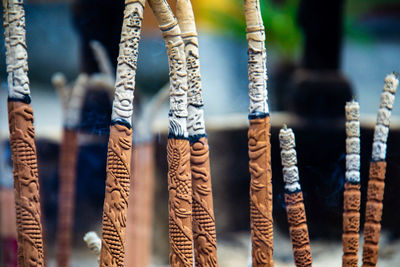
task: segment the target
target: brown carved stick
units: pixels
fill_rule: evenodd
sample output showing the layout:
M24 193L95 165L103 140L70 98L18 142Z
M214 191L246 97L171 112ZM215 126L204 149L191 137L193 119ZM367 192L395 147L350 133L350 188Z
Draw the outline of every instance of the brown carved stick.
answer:
M187 124L186 120L188 115L187 106L187 75L186 71L184 45L178 23L171 10L168 4L165 0L149 0L149 3L156 17L166 43L169 64L170 80L170 101L169 124L169 135L167 147L168 171L169 207L169 231L170 253L169 260L171 266L178 266L193 267L193 261L192 211L192 187L190 167L190 146L188 138Z
M110 128L110 133L107 158L107 169L106 186L103 213L103 220L102 243L100 257L100 266L123 266L124 262L126 239L125 234L127 218L127 209L130 185L130 181L132 146L132 129L131 125L133 109L133 102L135 85L136 65L138 53L138 45L145 1L143 0L125 0L125 7L117 69L117 77L115 87L115 95L113 103L112 118L112 125Z
M378 259L379 243L383 205L384 188L385 184L384 182L386 169L386 145L389 129L391 111L393 107L395 95L399 82L398 77L394 74L390 74L385 79L381 101L376 123L372 153L372 160L370 164L369 177L367 193L367 198L364 229L363 262L364 267L376 266Z
M301 267L312 266L312 258L309 237L305 209L303 202L303 196L299 182L299 177L297 165L297 158L295 148L294 132L289 128L284 127L280 132L279 136L281 151L281 158L283 169L283 177L285 184L285 192L284 197L288 219L289 227L289 232L292 243L294 259L296 267Z
M193 199L193 224L192 222L194 243L195 261L196 266L218 266L217 261L217 249L215 223L215 218L214 214L210 166L208 142L205 128L201 82L198 40L194 16L192 6L190 0L177 0L177 12L176 12L185 46L186 66L188 77L188 130L191 147L191 155L190 160L192 177Z
M3 4L6 51L6 56L9 88L8 95L8 109L11 151L13 163L14 188L16 208L16 216L18 236L18 266L44 266L44 258L42 234L40 201L38 171L36 148L34 139L35 133L33 125L33 111L30 105L30 95L29 80L27 74L28 69L25 30L25 14L23 6L23 1L9 0L3 0Z
M272 182L270 140L270 125L269 110L267 102L267 80L265 38L264 25L261 17L259 0L244 0L244 5L246 21L246 26L249 58L248 62L249 92L250 103L249 112L250 127L248 133L248 137L249 155L250 159L249 166L251 179L250 186L250 213L252 245L252 262L253 266L273 266L273 229L272 206Z
M0 234L1 238L0 242L1 252L2 258L0 262L0 266L13 267L18 267L17 256L17 231L15 213L15 209L14 192L12 188L5 186L0 189ZM3 174L5 173L0 172L0 175ZM1 177L2 181L5 177Z
M359 235L360 213L359 214L361 198L360 189L360 137L359 110L359 105L356 101L346 103L345 109L346 117L346 133L347 137L346 142L346 168L343 204L343 227L342 242L343 246L342 267L358 267L358 261Z

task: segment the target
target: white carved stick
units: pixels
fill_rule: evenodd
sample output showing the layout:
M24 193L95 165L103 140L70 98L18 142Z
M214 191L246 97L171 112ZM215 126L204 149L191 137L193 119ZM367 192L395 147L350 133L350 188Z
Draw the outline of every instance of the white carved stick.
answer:
M301 190L301 187L299 183L299 174L297 166L297 157L295 147L295 139L293 131L285 126L284 128L280 130L279 136L281 151L281 160L283 168L283 179L285 183L285 190L291 193L297 191Z
M386 76L382 94L381 97L380 107L378 111L377 120L374 134L374 138L372 152L372 161L384 161L386 157L386 150L387 146L386 144L388 136L389 131L391 111L393 107L395 96L396 91L399 84L398 78L394 73Z
M355 183L360 183L360 123L359 121L360 117L359 108L360 108L358 103L354 101L346 103L345 107L346 125L346 171L345 176L346 182Z
M114 81L115 79L114 71L108 55L106 50L102 43L96 40L89 41L94 55L97 61L100 72L101 73L106 76L109 77L110 80Z
M97 256L97 260L99 261L99 259L101 248L101 240L95 231L90 231L84 235L83 239L86 243L89 249Z
M248 44L248 52L249 58L248 65L249 87L249 96L250 100L249 115L262 115L270 112L267 102L267 80L268 80L266 63L267 55L265 45L265 34L264 27L261 15L261 11L259 0L245 0L245 13L247 29L246 27L247 34L246 36Z

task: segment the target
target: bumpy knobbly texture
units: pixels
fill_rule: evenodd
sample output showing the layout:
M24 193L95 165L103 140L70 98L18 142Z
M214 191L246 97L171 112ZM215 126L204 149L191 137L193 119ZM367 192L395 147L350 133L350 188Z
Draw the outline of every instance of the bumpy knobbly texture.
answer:
M167 146L168 174L169 204L169 236L170 250L169 261L171 266L193 267L193 247L192 224L192 187L190 167L190 145L188 140L182 139L169 138Z
M75 192L76 170L78 148L77 131L69 129L64 129L63 137L60 150L59 179L59 195L57 239L56 262L58 267L66 267L70 266L71 245L73 233L73 228L75 204Z
M376 266L378 259L379 241L380 235L381 221L383 205L382 203L384 195L384 188L385 184L384 182L386 170L386 162L382 161L378 162L371 162L370 164L366 209L364 229L363 263L363 266L367 267L372 266Z
M297 166L296 167L297 161L297 156L295 148L295 138L292 129L287 129L285 128L280 130L279 137L280 144L281 150L281 161L283 168L283 179L285 183L285 190L288 192L293 192L301 190L299 182L299 174Z
M267 55L265 45L265 32L260 10L261 10L259 0L245 0L244 3L245 7L246 27L248 47L248 54L249 58L248 63L249 89L250 106L249 111L250 114L267 113L270 111L267 102L267 80L268 80L266 63Z
M250 119L250 127L248 133L248 145L250 162L249 167L251 179L250 190L250 211L252 246L252 254L253 266L273 266L273 229L272 206L272 182L270 140L270 119L268 115L266 118Z
M132 129L122 125L116 124L110 127L110 134L108 146L107 161L107 172L105 196L103 212L103 221L102 244L100 256L100 262L101 266L123 266L124 262L125 244L125 233L127 218L127 209L130 184L130 170L132 147Z
M305 208L303 202L303 196L301 191L294 193L286 193L284 195L289 226L289 232L293 247L293 252L294 256L295 264L298 267L312 266L312 258L310 245L307 224L306 219Z
M217 266L217 254L215 222L213 204L211 180L208 143L207 139L204 137L191 145L190 161L192 177L193 197L193 235L195 250L195 262L196 266L212 267Z
M122 120L126 123L131 123L133 110L133 104L135 85L135 80L137 64L139 40L140 40L141 25L143 16L143 12L145 4L145 0L125 0L125 6L119 51L115 89L115 94L113 103L112 118L115 121Z
M44 266L44 258L41 220L37 157L36 154L36 148L34 140L33 111L30 105L22 102L8 101L8 107L11 149L13 164L14 188L16 208L16 213L18 237L18 266Z

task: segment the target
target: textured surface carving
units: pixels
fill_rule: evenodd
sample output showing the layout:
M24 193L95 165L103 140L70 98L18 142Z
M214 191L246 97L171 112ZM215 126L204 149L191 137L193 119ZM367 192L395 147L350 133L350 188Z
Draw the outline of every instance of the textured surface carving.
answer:
M345 107L347 136L346 141L346 171L345 178L346 182L344 187L343 210L343 225L342 244L343 248L342 265L345 267L358 267L359 228L360 222L360 203L361 199L360 190L360 149L359 108L359 104L354 101L346 103Z
M300 186L298 172L296 164L297 162L297 158L295 148L295 137L293 131L285 127L280 130L279 136L281 151L281 160L283 167L283 177L285 184L285 189L286 193L284 195L289 226L289 232L293 248L293 252L295 264L298 267L312 266L312 258L307 225L305 209L303 202L303 197ZM284 170L295 169L297 170L294 172L288 172Z
M376 266L378 259L379 242L380 234L382 211L383 207L382 203L384 192L384 183L386 168L386 161L381 161L379 162L370 162L370 168L367 195L366 212L365 216L364 233L363 258L363 266Z
M18 266L44 266L44 259L42 235L42 229L40 219L40 211L38 171L35 142L34 141L33 111L29 104L21 102L9 101L8 106L11 148L13 164L14 185L18 239Z
M272 207L272 185L271 180L272 176L271 169L270 136L270 131L269 116L264 118L254 119L250 120L250 127L248 132L249 166L251 179L250 190L250 211L252 246L252 252L253 266L273 266L273 230Z
M60 149L59 172L59 189L58 212L57 244L57 250L56 262L58 267L66 267L70 266L71 245L72 241L75 204L75 191L76 171L77 157L78 151L77 132L74 130L64 129L63 137Z
M169 207L169 229L170 257L169 255L170 266L176 266L193 267L193 248L192 225L192 187L190 167L190 145L188 141L189 140L169 138L167 148L168 171Z
M195 249L195 260L196 266L217 266L217 250L215 224L215 220L213 206L212 190L211 181L209 155L208 143L207 138L203 137L191 145L191 150L190 163L192 176L193 196L193 234Z
M23 99L30 95L29 80L27 74L28 73L27 50L26 45L25 22L25 13L22 0L3 0L3 10L5 34L6 58L8 78L8 90L9 88L8 96L12 98Z
M121 34L120 47L117 67L117 71L115 89L115 94L113 104L112 119L115 121L122 120L126 123L130 123L132 121L133 103L135 84L135 80L137 64L138 50L144 6L145 4L145 0L126 0L125 2L126 6L124 12L123 24Z
M103 221L102 244L100 259L101 266L123 266L124 262L125 242L125 235L128 199L130 186L130 170L132 146L132 130L125 126L117 124L110 127L110 133L107 157L107 170L106 187L103 214Z
M267 76L266 59L267 55L265 47L265 36L264 27L261 15L259 0L244 0L245 6L246 27L247 34L246 36L248 44L248 54L249 58L248 65L249 87L249 93L250 103L249 114L268 113L269 111L267 100L267 82L268 78Z
M386 142L388 135L390 122L391 110L393 107L395 95L399 82L398 78L393 74L391 74L386 76L382 93L380 107L378 111L376 127L375 129L373 146L372 151L372 161L384 161L386 157Z

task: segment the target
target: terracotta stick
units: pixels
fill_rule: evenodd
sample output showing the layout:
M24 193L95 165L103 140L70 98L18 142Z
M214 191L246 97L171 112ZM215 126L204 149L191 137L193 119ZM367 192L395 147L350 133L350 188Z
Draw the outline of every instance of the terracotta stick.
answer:
M100 257L100 266L123 266L124 262L126 239L125 234L127 218L127 208L130 185L130 181L132 146L132 128L131 123L132 119L136 69L136 65L138 53L138 45L145 1L143 0L125 0L125 7L117 69L117 77L115 87L115 95L113 103L112 118L112 124L110 128L110 134L108 146L107 161L107 169L106 186L103 213L103 220L102 243Z
M189 138L191 145L191 156L190 160L192 177L193 201L193 224L192 222L194 243L195 261L196 266L218 266L217 261L217 249L215 223L210 167L208 142L205 128L200 68L198 40L193 10L190 0L177 0L177 10L176 12L185 47L186 65L188 80L188 128Z
M42 234L38 171L36 148L34 139L35 133L33 125L33 111L30 105L30 95L29 80L27 75L28 69L25 30L25 14L22 0L3 0L3 4L6 51L6 57L9 89L8 94L8 108L11 150L13 163L14 187L16 210L16 216L18 236L18 266L44 266L44 258Z
M164 37L168 55L170 76L170 100L169 123L169 132L167 148L168 172L169 206L169 232L170 252L169 261L171 266L178 266L193 267L193 261L192 211L192 187L190 167L190 146L188 138L187 123L187 75L186 71L184 45L178 23L171 10L168 4L165 0L149 0L149 3L152 8Z
M358 261L359 235L360 213L359 214L361 198L360 189L360 140L359 105L356 101L346 103L345 109L346 117L346 133L347 137L346 142L346 168L343 203L343 229L342 240L343 246L342 267L358 267Z
M296 267L301 267L312 266L312 258L309 237L305 209L303 202L303 196L299 182L299 177L297 165L297 158L295 148L295 139L293 130L285 128L281 129L279 136L281 151L281 157L283 169L283 177L285 184L285 192L284 197L288 219L289 227L289 232L292 243L294 259Z
M267 79L265 38L264 25L261 17L259 0L244 0L244 7L245 11L249 61L248 60L249 94L250 102L249 113L250 127L248 133L249 156L250 160L249 165L251 179L250 192L250 211L252 246L252 262L253 266L273 266L273 229L272 206L272 185L270 133L270 125L269 110L267 100Z
M374 134L374 138L372 152L372 160L370 164L369 177L367 193L367 198L364 229L363 262L362 266L367 267L376 266L378 259L379 243L381 224L380 224L382 215L384 190L385 182L384 183L386 168L386 144L389 131L391 111L393 107L395 95L399 82L398 78L395 74L386 75L379 111L378 109L377 121Z

